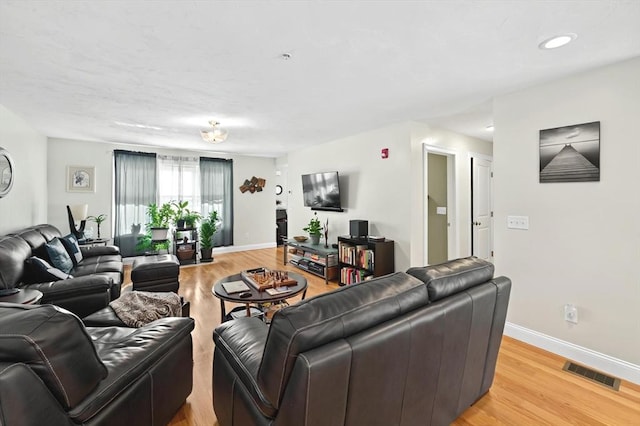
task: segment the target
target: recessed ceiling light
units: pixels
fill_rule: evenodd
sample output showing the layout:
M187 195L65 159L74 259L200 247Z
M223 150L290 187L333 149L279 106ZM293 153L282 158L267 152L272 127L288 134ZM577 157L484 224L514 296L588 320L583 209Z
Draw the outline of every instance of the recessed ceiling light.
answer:
M493 125L489 125L484 128L488 131L492 131L494 130L494 126Z
M544 50L553 49L563 46L569 43L577 38L577 35L573 33L568 33L566 34L558 35L550 38L546 40L539 44L539 48Z

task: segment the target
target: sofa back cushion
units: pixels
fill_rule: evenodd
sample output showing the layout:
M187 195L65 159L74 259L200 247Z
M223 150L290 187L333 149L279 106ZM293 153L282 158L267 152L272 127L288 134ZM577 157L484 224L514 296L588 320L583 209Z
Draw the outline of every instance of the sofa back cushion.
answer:
M404 273L400 272L394 274L349 286L305 300L276 312L272 320L257 378L261 390L273 406L277 408L294 364L299 353L321 346L329 342L356 334L366 329L404 314L428 303L427 289L422 282Z
M25 260L29 258L32 252L31 248L28 243L19 236L10 236L0 237L0 288L16 288L22 281L25 269Z
M437 265L421 267L413 267L407 270L407 273L419 279L425 283L427 287L430 301L434 302L467 289L486 282L493 278L494 270L494 265L476 257L468 257L450 261Z
M78 317L63 309L50 305L21 305L0 303L0 362L19 362L28 365L41 379L64 408L68 410L84 399L107 375L107 369L98 356L90 338Z

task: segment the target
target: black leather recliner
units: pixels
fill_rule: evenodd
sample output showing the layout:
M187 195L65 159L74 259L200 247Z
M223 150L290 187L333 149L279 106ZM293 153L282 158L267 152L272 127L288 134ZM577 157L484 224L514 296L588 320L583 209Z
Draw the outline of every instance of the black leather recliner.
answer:
M24 305L0 303L0 424L10 426L112 425L161 426L169 422L191 392L193 363L191 332L195 322L190 318L163 318L138 329L121 327L84 327L78 317L67 311L52 305Z
M63 280L38 283L25 283L26 266L25 262L31 255L47 259L44 244L61 235L60 231L52 225L43 224L30 227L8 235L0 237L0 288L26 288L38 290L43 293L42 304L51 303L69 310L82 317L106 307L110 301L119 297L123 278L123 263L117 246L80 247L84 259L70 271L74 278Z
M475 258L465 258L430 267L415 268L346 287L305 300L277 312L268 326L256 318L243 318L223 323L214 330L215 349L213 364L213 405L220 426L271 425L311 426L354 425L447 425L489 390L493 380L498 352L505 322L511 283L506 277L493 278L494 265Z

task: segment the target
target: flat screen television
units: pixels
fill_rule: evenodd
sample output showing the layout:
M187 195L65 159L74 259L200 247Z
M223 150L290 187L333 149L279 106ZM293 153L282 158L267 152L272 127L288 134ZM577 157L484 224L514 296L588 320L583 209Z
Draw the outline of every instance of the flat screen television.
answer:
M302 181L304 205L314 210L337 211L343 211L341 207L339 181L338 172L326 172L324 173L318 173L302 175Z

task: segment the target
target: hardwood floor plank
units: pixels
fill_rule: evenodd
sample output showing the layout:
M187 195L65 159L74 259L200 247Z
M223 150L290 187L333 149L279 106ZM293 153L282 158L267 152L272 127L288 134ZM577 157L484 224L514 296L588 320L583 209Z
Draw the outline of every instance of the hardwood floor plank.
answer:
M459 426L484 425L551 425L555 426L572 425L590 425L635 426L640 425L640 386L623 381L618 392L563 371L564 358L508 337L504 336L499 355L494 382L489 392L459 417L453 424ZM171 421L170 426L203 426L218 425L212 406L212 386L213 330L220 322L220 301L211 294L211 288L217 280L240 271L260 266L276 269L285 269L304 274L308 281L307 298L339 287L336 283L325 284L322 278L302 272L296 268L282 265L282 248L230 253L216 255L213 263L181 267L179 293L191 302L191 315L197 325L192 333L194 352L194 384L192 393ZM127 266L125 282L130 284L130 274ZM234 304L226 304L227 313L233 308ZM292 303L300 298L291 299Z

